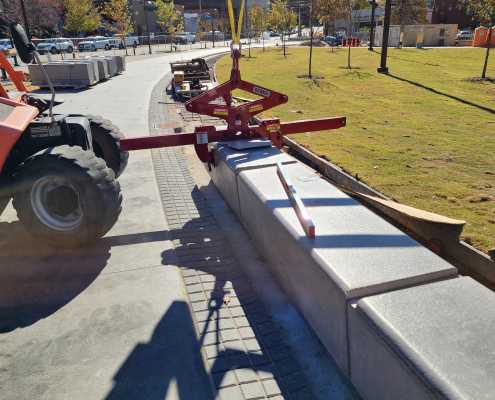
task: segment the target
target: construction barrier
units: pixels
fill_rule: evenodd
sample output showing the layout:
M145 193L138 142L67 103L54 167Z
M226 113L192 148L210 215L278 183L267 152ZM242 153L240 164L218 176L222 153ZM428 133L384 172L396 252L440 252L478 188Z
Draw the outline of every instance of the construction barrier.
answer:
M473 47L486 47L488 42L489 28L485 27L479 27L475 29L473 41ZM491 46L495 46L495 27L493 27L492 30L491 42Z
M358 38L346 38L348 39L343 39L343 42L342 46L345 47L359 47L361 43L361 40Z

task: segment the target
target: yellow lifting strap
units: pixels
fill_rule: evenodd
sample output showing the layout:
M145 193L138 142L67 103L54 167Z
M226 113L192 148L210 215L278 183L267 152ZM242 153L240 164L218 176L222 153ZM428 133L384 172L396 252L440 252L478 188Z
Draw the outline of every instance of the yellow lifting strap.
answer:
M240 4L240 8L239 15L237 23L237 30L236 27L235 18L233 9L232 0L227 0L228 12L229 16L232 35L232 44L239 44L240 40L242 25L244 10L244 4L245 0L239 0Z

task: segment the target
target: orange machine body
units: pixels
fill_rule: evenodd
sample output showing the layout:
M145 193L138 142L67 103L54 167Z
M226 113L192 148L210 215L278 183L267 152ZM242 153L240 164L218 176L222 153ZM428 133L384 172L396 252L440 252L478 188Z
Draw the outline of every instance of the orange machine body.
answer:
M15 70L11 64L8 60L4 52L0 50L0 68L6 71L10 79L16 88L20 92L27 92L27 88L24 84L24 72ZM0 83L0 97L5 98L9 97L6 91Z
M10 79L20 93L20 97L15 99L11 99L4 87L0 83L0 172L2 171L5 163L13 147L31 122L39 113L38 109L25 103L22 99L23 97L22 92L28 92L24 84L24 73L21 71L16 71L9 62L4 52L0 51L0 67L6 71Z
M18 100L14 100L0 97L0 172L2 171L5 163L12 149L12 148L19 139L28 126L39 113L38 109L23 102Z

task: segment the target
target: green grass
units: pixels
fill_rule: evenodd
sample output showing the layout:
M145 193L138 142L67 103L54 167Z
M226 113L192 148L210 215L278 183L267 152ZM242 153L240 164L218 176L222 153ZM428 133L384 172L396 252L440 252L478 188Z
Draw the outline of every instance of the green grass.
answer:
M284 120L290 120L339 115L347 116L347 127L339 130L313 134L300 134L292 137L317 154L330 160L373 187L402 203L467 221L463 238L468 242L485 251L494 247L495 227L495 83L470 81L481 73L483 49L440 49L422 50L410 49L390 49L389 65L392 76L381 75L376 72L380 54L362 49L352 49L352 70L346 69L346 50L342 49L332 52L327 48L314 48L313 73L325 77L317 82L296 77L307 72L308 48L291 48L286 59L279 49L252 50L253 59L242 58L241 65L243 78L289 95L289 103L266 112L265 116L277 116ZM221 82L228 78L231 60L228 56L221 59L217 65L217 73ZM489 66L489 73L495 73Z

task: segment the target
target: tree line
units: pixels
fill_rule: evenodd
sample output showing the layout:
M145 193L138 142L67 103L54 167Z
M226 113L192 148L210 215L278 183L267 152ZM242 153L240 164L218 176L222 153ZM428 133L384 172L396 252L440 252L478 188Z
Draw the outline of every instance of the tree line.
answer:
M62 33L77 36L94 33L101 30L117 33L124 36L134 31L134 23L128 0L25 0L26 14L32 36L39 37L52 37ZM156 17L156 21L164 32L171 33L182 29L182 15L176 8L173 0L153 0L153 7ZM0 0L3 6L2 20L0 22L0 30L4 35L8 33L8 23L13 22L19 22L23 24L20 0Z

